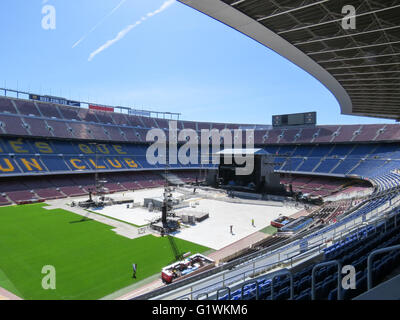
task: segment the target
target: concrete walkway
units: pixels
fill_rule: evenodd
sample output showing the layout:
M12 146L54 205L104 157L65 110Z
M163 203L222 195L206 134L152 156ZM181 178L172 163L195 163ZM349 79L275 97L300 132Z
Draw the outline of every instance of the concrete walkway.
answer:
M127 300L134 296L142 294L146 292L151 291L163 285L160 279L160 274L156 274L131 285L127 287L121 289L100 299L101 300Z
M218 263L221 260L225 258L229 257L238 252L244 249L249 247L251 245L257 243L262 240L268 237L270 237L270 235L260 232L256 232L252 234L223 248L214 252L207 256L209 257Z
M161 275L160 274L158 275L154 275L157 276L157 279L145 284L134 290L119 297L113 298L116 300L129 300L133 298L144 294L155 290L163 286L165 286L164 285L161 279Z

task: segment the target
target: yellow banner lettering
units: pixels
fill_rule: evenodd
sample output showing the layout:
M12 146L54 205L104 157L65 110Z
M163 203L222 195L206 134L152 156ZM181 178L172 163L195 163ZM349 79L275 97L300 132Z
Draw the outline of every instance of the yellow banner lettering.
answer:
M112 167L117 168L122 168L122 164L116 159L111 160L111 159L106 160L109 162Z
M138 166L135 162L134 160L127 158L125 159L124 159L127 165L132 168L137 168Z
M0 164L0 171L5 172L14 172L14 167L9 159L5 158L4 157L4 162L6 165L6 167Z
M114 150L119 154L127 154L126 152L122 150L122 146L118 145L113 145Z
M84 144L79 144L79 148L83 153L88 154L92 154L94 153L90 147L88 145Z
M28 153L29 151L23 148L23 140L20 138L16 140L10 140L9 143L13 150L17 153Z
M53 153L53 150L49 144L45 142L36 142L35 145L37 149L38 149L40 153L51 154Z
M81 162L81 160L77 159L71 159L69 160L72 165L77 169L79 170L83 170L86 169L86 166L79 165Z
M37 161L37 160L33 158L29 161L24 158L22 158L21 161L28 171L34 171L34 169L37 169L39 171L43 171L42 167L40 165Z
M97 169L105 169L106 167L102 165L99 166L98 163L96 166L96 162L92 159L89 159L89 160L93 166Z

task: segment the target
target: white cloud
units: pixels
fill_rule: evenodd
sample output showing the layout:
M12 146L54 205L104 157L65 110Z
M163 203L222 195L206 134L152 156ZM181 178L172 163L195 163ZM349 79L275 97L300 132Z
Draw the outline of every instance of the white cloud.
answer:
M91 53L87 61L91 61L95 56L108 48L125 37L125 35L129 33L130 31L150 18L164 11L165 10L175 2L175 0L167 0L162 4L160 8L152 12L150 12L134 23L128 26L118 33L116 37L110 40L109 40L97 49Z

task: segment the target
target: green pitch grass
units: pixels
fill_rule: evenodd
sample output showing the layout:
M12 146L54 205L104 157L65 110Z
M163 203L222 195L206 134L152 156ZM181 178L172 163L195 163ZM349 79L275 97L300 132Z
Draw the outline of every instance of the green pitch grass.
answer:
M82 217L73 213L62 210L45 210L42 203L33 205L17 206L0 208L0 286L19 296L24 299L98 299L150 276L161 272L161 268L175 261L174 254L167 238L155 237L151 235L131 240L114 233L111 227L92 220L82 221ZM42 268L46 265L54 266L56 270L56 290L43 290L42 285L42 279L47 275L42 273ZM180 253L200 253L209 249L199 245L175 238L176 245ZM132 279L132 263L138 264L137 279Z
M278 229L272 226L267 226L267 227L259 231L270 235L274 235L277 231Z

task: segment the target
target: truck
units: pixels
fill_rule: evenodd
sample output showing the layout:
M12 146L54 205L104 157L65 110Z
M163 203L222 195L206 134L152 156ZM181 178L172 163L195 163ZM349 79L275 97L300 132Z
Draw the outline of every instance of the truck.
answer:
M162 268L161 277L164 284L169 284L178 279L180 280L209 269L215 266L215 261L201 254L194 254L182 260Z

